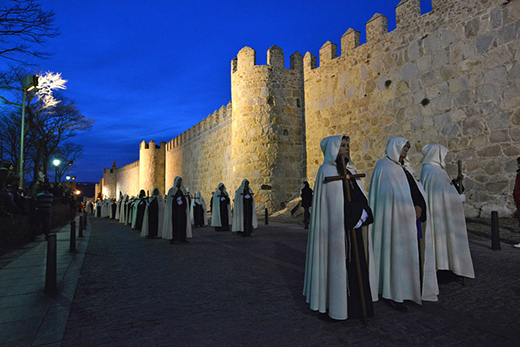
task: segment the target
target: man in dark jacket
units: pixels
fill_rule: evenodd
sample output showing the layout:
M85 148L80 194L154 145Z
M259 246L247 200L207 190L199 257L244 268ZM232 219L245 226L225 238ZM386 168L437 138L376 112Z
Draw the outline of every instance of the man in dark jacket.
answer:
M304 181L304 187L301 191L301 199L302 197L301 205L304 209L304 228L307 229L309 228L310 215L309 208L311 207L312 203L313 192L309 185L308 181Z

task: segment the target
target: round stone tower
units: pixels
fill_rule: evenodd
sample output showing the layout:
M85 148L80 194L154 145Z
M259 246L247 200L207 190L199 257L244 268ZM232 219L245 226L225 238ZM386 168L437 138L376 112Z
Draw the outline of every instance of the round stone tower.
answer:
M159 188L161 194L164 194L164 178L165 156L165 142L162 142L160 146L156 145L155 141L151 140L148 145L145 141L142 141L140 145L139 164L139 189L144 189L147 194L150 195L155 187Z
M267 66L256 66L256 52L250 47L244 47L232 61L231 83L232 89L232 143L233 187L237 188L245 177L249 180L256 195L257 209L262 212L264 208L274 211L284 208L286 203L299 192L302 179L305 175L304 141L303 58L297 51L290 58L290 69L284 68L284 53L278 46L272 46L267 53Z

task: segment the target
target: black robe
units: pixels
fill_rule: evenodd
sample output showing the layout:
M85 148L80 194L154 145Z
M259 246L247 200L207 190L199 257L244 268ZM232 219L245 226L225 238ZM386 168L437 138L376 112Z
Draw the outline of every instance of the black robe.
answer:
M150 238L154 238L158 236L159 214L158 202L157 197L154 197L150 203L149 202L148 211L148 228L149 226L148 237Z
M203 208L202 204L195 203L193 208L194 208L193 212L194 218L194 225L197 226L204 226L204 214L205 212Z
M172 229L172 238L170 241L171 243L178 242L186 242L186 235L187 221L188 223L186 212L188 207L186 198L181 190L182 189L178 189L176 194L174 195L172 203L172 213L171 217ZM181 203L180 205L177 201L178 198L180 198Z
M243 211L244 227L243 236L250 236L253 231L252 219L253 217L253 196L251 195L251 191L247 188L244 187L243 194ZM247 199L246 196L250 196Z
M217 231L228 231L230 230L229 221L229 215L228 210L230 202L229 196L222 193L219 198L220 199L219 204L220 202L220 211L221 227L215 227L216 232ZM224 198L224 200L221 199Z
M116 203L112 203L111 206L112 215L112 219L115 219L115 217L117 205Z
M346 259L348 295L348 319L363 318L362 307L362 303L356 261L354 253L354 246L352 238L352 229L356 226L362 215L362 211L365 210L368 216L362 226L366 226L373 223L373 215L365 196L354 179L347 182L343 181L344 193L344 217L346 250ZM360 263L361 277L367 314L367 317L373 317L374 313L369 280L368 267L366 259L361 227L353 230L356 236L357 247ZM345 188L345 184L349 184L350 189L351 201L349 202L346 195ZM341 175L345 173L352 174L348 169L342 172L338 169Z
M142 227L146 206L146 200L147 199L143 198L136 202L138 205L136 213L136 219L135 230L141 231Z

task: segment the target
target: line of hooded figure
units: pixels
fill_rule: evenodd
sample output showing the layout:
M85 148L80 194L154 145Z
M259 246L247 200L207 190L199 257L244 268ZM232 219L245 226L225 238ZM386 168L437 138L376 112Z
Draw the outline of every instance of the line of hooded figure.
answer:
M141 232L141 237L166 239L173 243L187 243L192 236L192 227L200 227L208 225L208 212L205 201L199 190L193 197L185 186L181 177L177 176L174 181L173 187L169 189L168 194L163 198L158 188L153 189L151 196L147 196L144 190L140 191L139 197L124 195L120 192L119 200L109 198L96 202L95 210L96 217L116 219L122 224L129 225L133 229ZM215 227L216 231L231 231L242 236L250 236L258 226L254 194L246 178L235 193L233 214L231 207L231 200L223 183L219 184L210 201L211 211L211 226ZM92 207L87 207L88 212L93 212Z
M449 149L439 144L428 144L422 148L422 171L420 177L416 175L408 159L409 141L402 137L393 137L388 140L384 157L377 162L371 177L368 195L351 158L350 137L339 135L324 138L320 144L325 159L318 171L314 187L306 259L303 293L312 310L329 315L332 319L341 320L373 316L373 302L381 300L397 311L407 312L407 301L420 304L424 301L437 301L439 293L438 276L440 270L457 275L456 280L475 277L469 246L463 206L466 197L462 194L461 175L450 181L446 168L445 159Z

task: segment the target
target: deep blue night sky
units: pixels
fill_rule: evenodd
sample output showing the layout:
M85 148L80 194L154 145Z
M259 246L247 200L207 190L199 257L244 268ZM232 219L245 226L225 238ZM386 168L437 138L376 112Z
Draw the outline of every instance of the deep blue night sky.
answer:
M54 55L49 59L36 61L40 70L58 72L68 81L64 94L75 102L85 116L96 121L91 132L78 134L72 141L84 145L84 155L70 172L81 182L98 181L102 176L102 169L111 167L114 159L120 167L137 160L141 141L169 141L230 101L230 62L243 47L248 46L257 51L257 65L265 64L267 48L275 44L284 51L287 68L290 55L297 51L303 55L308 51L317 56L322 45L329 40L337 44L340 52L340 38L350 27L361 32L361 42L365 43L365 24L376 12L387 16L389 30L395 29L395 7L400 0L357 1L343 0L276 0L249 1L97 0L42 0L43 9L54 11L61 35L48 41L44 49ZM423 1L423 12L428 11L431 5L429 0Z

